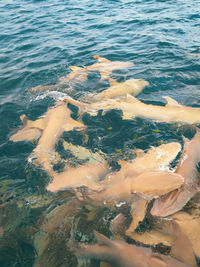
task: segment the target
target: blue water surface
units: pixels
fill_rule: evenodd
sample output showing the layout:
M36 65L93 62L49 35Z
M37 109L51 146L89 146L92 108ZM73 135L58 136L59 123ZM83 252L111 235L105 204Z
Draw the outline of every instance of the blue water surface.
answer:
M36 237L41 230L41 216L47 216L53 209L67 201L71 201L74 196L52 195L45 190L45 185L50 181L46 173L28 164L27 159L37 144L33 142L20 142L14 143L9 140L13 129L21 125L20 115L25 114L30 119L34 120L44 113L49 107L54 105L56 99L62 94L68 95L77 99L88 93L100 92L109 86L108 82L101 81L98 73L90 75L87 83L73 85L69 84L61 91L29 93L28 90L35 86L53 84L57 83L60 77L67 76L70 72L70 65L83 67L95 63L94 55L99 55L113 61L129 61L135 64L130 68L112 72L112 77L121 82L131 78L140 78L148 81L149 85L137 96L140 100L155 104L162 105L166 103L162 96L170 96L180 103L189 106L200 107L200 55L200 1L168 0L109 0L83 1L71 0L66 1L60 0L2 0L0 4L0 116L1 123L0 132L0 215L0 237L3 236L0 257L0 266L38 266L33 264L37 255ZM162 123L158 124L150 120L138 118L134 120L123 121L119 111L109 111L103 116L92 117L85 113L83 120L88 127L88 141L79 133L64 133L64 139L78 145L83 145L93 151L100 150L106 154L113 168L117 167L116 158L125 157L136 148L148 149L153 145L157 145L167 141L177 141L182 142L181 134L189 131L187 127ZM70 237L66 234L51 242L50 254L55 256L50 257L46 250L39 266L100 266L98 262L78 263L72 252L67 253L63 248L64 240ZM91 231L98 225L98 229L108 234L109 222L113 216L107 209L99 210L89 226L84 224L84 211L78 216L82 219L73 223L84 232ZM62 146L58 144L58 150L62 155ZM76 236L77 241L88 241L81 238ZM73 219L74 214L68 216Z

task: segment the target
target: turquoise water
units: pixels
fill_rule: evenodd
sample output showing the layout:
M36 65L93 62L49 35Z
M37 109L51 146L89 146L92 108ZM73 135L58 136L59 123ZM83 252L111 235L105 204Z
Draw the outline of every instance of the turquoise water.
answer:
M34 94L27 93L30 88L40 85L55 84L59 78L70 74L69 65L84 66L90 65L96 62L91 56L99 55L113 61L127 61L134 62L134 66L128 69L114 71L111 76L120 82L133 78L140 78L148 81L150 85L139 94L138 98L147 103L165 105L165 100L161 97L167 95L184 105L200 107L200 56L198 55L200 47L200 1L162 1L150 0L144 1L124 0L90 1L86 0L78 1L63 1L5 0L0 2L0 118L1 122L0 135L0 203L1 207L0 226L4 233L1 246L0 261L0 266L32 266L36 256L36 235L41 231L42 219L58 206L73 201L73 195L58 194L52 195L45 191L45 186L49 181L48 175L27 162L28 157L36 145L34 142L22 142L12 143L9 138L13 129L21 125L20 115L25 114L30 119L34 120L44 113L49 107L54 105L56 99L64 95L68 95L77 99L82 96L92 92L99 92L110 86L106 81L100 81L98 73L91 74L87 83L67 84L60 90L52 92L38 92ZM74 132L64 133L62 138L75 144L82 145L94 151L101 150L106 154L112 167L117 168L116 160L130 155L135 148L147 149L166 141L177 141L182 142L181 134L190 134L187 127L172 124L158 123L145 119L139 119L123 121L119 111L109 111L103 116L92 117L87 114L83 115L83 121L88 127L87 132L88 140L80 133ZM42 266L77 266L77 261L71 252L66 252L64 240L69 237L69 230L63 229L64 234L55 236L51 233L50 257L46 251ZM100 209L89 224L84 224L85 211L78 212L80 208L76 207L77 211L76 216L72 212L68 214L70 223L82 233L87 233L98 226L98 230L107 234L109 222L114 215L106 209ZM70 158L59 143L57 149L64 158ZM98 262L85 264L84 266L98 266ZM45 258L49 259L48 265ZM112 130L107 129L112 126ZM75 221L71 220L75 216Z

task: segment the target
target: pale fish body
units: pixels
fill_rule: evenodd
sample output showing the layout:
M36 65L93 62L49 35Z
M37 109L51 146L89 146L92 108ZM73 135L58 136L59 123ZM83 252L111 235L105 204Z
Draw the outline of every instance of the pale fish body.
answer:
M116 202L132 198L133 194L140 194L149 199L163 195L175 189L180 187L184 181L181 175L166 171L149 171L136 176L131 177L127 177L127 178L115 184L110 185L103 187L105 188L98 192L89 192L89 199L93 200L98 203L104 203L112 201Z
M43 116L38 119L34 121L28 120L25 115L21 115L20 118L23 123L23 126L19 127L17 132L15 134L11 135L10 140L14 142L23 141L31 141L39 139L42 133L48 122L47 121L47 116Z
M70 98L66 98L65 101L72 104L77 105L80 109L80 113L88 112L92 115L96 115L99 110L107 111L113 109L122 110L124 119L132 119L135 117L141 117L151 119L160 122L168 122L166 123L175 122L181 122L191 124L196 123L200 123L200 108L196 108L187 106L179 105L176 101L169 97L164 97L168 103L164 106L160 106L148 104L143 103L131 95L128 95L125 97L114 99L105 100L101 102L88 104L77 101Z
M69 167L64 171L60 173L51 172L51 175L53 179L51 183L45 188L51 192L55 192L71 188L75 188L81 186L86 186L92 189L98 189L99 187L98 182L101 176L105 175L108 170L108 166L105 161L104 164L97 164L87 163L78 167L74 168L73 167Z
M157 253L153 253L151 249L128 244L123 241L113 241L109 239L101 234L95 231L95 235L97 240L97 244L92 246L88 245L83 245L78 249L76 254L87 257L99 260L105 261L111 264L111 266L118 267L162 267L160 266L167 267L191 267L191 266L177 259Z
M112 173L107 175L105 179L101 182L105 185L110 185L117 184L121 181L123 181L126 177L131 176L138 175L143 173L155 170L167 170L170 163L177 155L181 149L181 144L174 142L166 144L163 144L157 147L152 147L145 153L140 151L135 154L139 154L136 158L129 162L120 160L118 163L121 165L121 169L117 172ZM126 235L132 237L134 230L138 227L139 222L143 221L146 214L146 210L148 205L149 200L136 194L131 200L131 210L130 212L133 219L126 231ZM139 184L142 181L138 181Z
M142 233L143 234L137 233L132 233L132 238L137 242L143 243L144 244L153 246L161 243L165 245L169 246L173 245L173 236L170 231L169 226L169 222L171 221L175 221L179 226L182 232L187 237L191 244L191 246L194 252L197 257L200 257L200 218L196 216L193 216L185 212L178 212L168 217L167 216L167 220L163 219L159 221L156 225L152 225L153 229L148 232ZM178 239L181 239L181 235L179 235ZM183 241L181 241L182 245L183 248Z
M155 201L151 210L151 214L157 216L167 216L181 210L190 199L198 190L198 181L197 176L198 172L197 169L197 165L200 160L200 132L198 129L195 135L191 140L185 140L184 148L177 168L175 173L179 174L183 176L185 181L183 187L167 194L167 195L159 199L155 200Z
M72 71L67 78L69 80L73 79L77 79L81 81L86 81L88 73L93 72L100 72L102 81L103 80L108 79L110 74L113 72L111 71L127 68L132 66L135 65L131 62L111 61L105 58L96 55L92 57L97 60L98 60L98 63L95 63L89 66L83 67L83 68L75 66L70 66L70 68Z
M52 169L51 163L57 156L57 155L54 150L55 150L55 146L60 138L64 131L68 131L72 130L76 128L80 129L84 129L85 127L83 124L74 120L70 117L71 112L63 102L58 102L56 106L50 109L49 109L47 117L48 122L47 125L43 131L41 138L40 138L36 147L34 150L32 157L36 158L36 162L50 175L51 175Z
M69 83L69 81L75 79L80 81L83 82L87 81L87 77L89 73L94 72L100 72L101 78L103 80L108 79L110 74L112 73L112 71L121 69L128 68L134 65L132 62L111 61L105 58L96 55L92 57L97 60L98 60L98 63L93 64L89 66L84 67L70 66L69 67L72 71L68 76L59 78L59 80L56 84L50 85L40 85L32 88L27 92L34 93L38 91L55 90L64 85Z
M172 143L163 144L157 147L151 147L147 152L142 154L143 155L136 156L136 158L130 161L127 161L121 160L117 162L121 165L121 169L117 172L112 173L107 175L105 179L101 183L108 184L112 184L124 179L128 176L138 175L139 174L153 170L166 170L171 161L174 160L177 155L181 150L181 146L179 143L175 142L170 142Z
M95 95L91 96L91 101L95 101L95 102L118 97L123 96L128 94L136 96L137 95L147 86L150 84L146 81L141 79L129 79L124 82L118 83L117 82L109 88Z
M21 119L25 125L19 129L15 134L10 137L10 140L14 142L21 141L31 141L39 139L38 143L32 154L29 159L35 158L35 163L39 164L49 175L52 170L51 162L57 157L57 155L54 150L55 150L55 146L64 131L69 131L74 129L81 130L85 128L85 125L72 119L70 115L71 111L67 107L66 103L62 102L57 102L56 106L49 108L45 115L34 121L29 120L22 114Z

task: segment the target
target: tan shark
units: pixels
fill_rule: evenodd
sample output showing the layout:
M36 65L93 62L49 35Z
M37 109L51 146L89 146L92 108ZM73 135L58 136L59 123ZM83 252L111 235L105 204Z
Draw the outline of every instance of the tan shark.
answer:
M86 81L88 73L93 72L100 72L101 78L103 80L108 79L112 71L127 68L132 67L134 64L131 62L111 61L105 58L101 57L97 55L95 55L92 57L98 61L98 63L95 63L92 65L84 67L83 68L75 66L71 66L69 67L72 71L67 78L69 80L73 79L77 79L81 81Z
M161 198L156 199L151 210L151 214L155 216L160 216L164 217L174 213L182 209L185 205L195 193L199 190L197 177L198 177L197 165L200 160L200 132L198 128L195 135L190 141L185 138L184 148L177 168L175 173L183 176L185 181L183 187L169 193L165 196Z
M161 243L165 245L170 246L173 244L173 236L170 231L169 226L169 222L173 220L174 221L179 225L179 227L184 234L188 239L190 242L194 252L197 257L200 257L200 217L194 216L191 215L185 212L179 212L167 217L167 220L163 219L158 222L154 225L150 225L153 229L144 233L140 234L141 233L133 233L131 237L137 242L144 243L142 244L154 246ZM181 243L182 243L183 246L183 240Z
M194 218L188 214L183 212L180 212L166 219L154 222L153 226L151 223L152 230L142 233L136 232L132 233L132 238L137 242L141 244L149 245L154 246L162 243L163 245L171 247L170 255L175 258L187 263L191 266L196 266L196 262L195 255L199 257L199 247L200 249L199 240L199 236L198 234L200 230L199 225L200 221L199 218ZM115 239L118 238L121 240L125 240L125 234L124 236L126 226L123 224L127 224L127 220L123 214L119 214L111 223L111 230L115 235Z
M109 167L106 162L100 164L90 163L90 162L75 168L71 167L67 167L65 171L58 173L51 171L52 181L46 188L48 190L52 192L55 192L72 188L74 189L81 186L86 186L91 189L98 190L99 190L99 179L105 175L108 171Z
M113 241L109 239L103 235L95 231L96 241L97 239L97 245L81 245L79 249L76 249L76 254L87 257L99 260L105 261L111 264L111 266L120 267L135 267L133 266L142 267L187 267L191 266L196 267L196 264L191 265L187 264L188 258L180 255L179 248L179 244L175 243L174 247L178 249L177 253L173 257L159 254L160 253L155 253L150 249L128 244L122 241ZM184 249L181 250L185 253L190 253ZM194 258L194 255L191 255L191 258ZM190 246L188 244L187 248ZM183 261L186 259L186 262Z
M39 91L49 91L58 90L60 88L65 86L69 84L69 82L67 78L65 77L60 77L57 83L56 84L44 85L40 85L33 87L28 90L29 93L35 93Z
M149 85L150 84L146 81L142 79L131 79L124 81L126 82L121 82L119 83L113 79L110 78L108 79L111 85L112 86L107 89L106 89L100 93L87 96L87 100L88 99L92 102L97 102L108 99L115 98L127 95L128 94L135 96L139 94L145 87Z
M18 130L15 134L11 135L9 139L14 142L23 141L31 141L39 139L42 134L42 132L46 126L47 124L46 116L43 116L38 119L39 120L34 121L28 120L24 114L20 116L21 121L23 122L23 126L18 127L17 130Z
M109 77L112 72L112 71L121 69L128 68L135 65L131 62L111 61L105 58L95 55L92 57L97 60L99 62L92 65L84 67L70 66L69 67L72 71L68 76L59 78L59 80L56 84L48 85L40 85L32 88L28 90L28 92L33 93L38 92L36 91L56 90L60 87L69 83L69 81L75 79L80 81L83 82L87 81L87 77L89 73L94 72L100 72L101 76L101 80L112 79ZM128 87L129 83L129 82L125 83ZM133 86L133 81L132 83L132 88ZM135 85L135 90L137 89Z
M109 174L106 177L102 182L105 184L112 184L124 179L128 176L138 175L139 174L153 170L167 170L169 165L171 161L175 159L178 154L181 150L181 146L180 143L174 142L170 142L172 143L163 144L157 147L151 147L146 153L136 150L136 158L130 161L119 160L118 163L120 164L121 168L119 171Z
M117 206L124 204L131 204L131 214L134 218L131 223L129 227L126 231L126 235L131 236L132 233L136 228L139 222L142 221L145 215L148 202L152 199L162 195L165 195L166 193L175 190L172 188L177 188L181 187L184 181L183 176L167 171L149 171L136 176L130 177L125 178L127 179L122 180L115 184L109 185L105 187L101 190L97 192L88 190L85 194L76 194L80 201L81 200L96 205L105 205L110 207Z
M124 161L118 161L121 165L120 171L112 173L109 173L106 177L101 183L99 181L99 188L100 192L96 194L95 192L93 195L93 199L97 205L105 203L105 204L109 205L113 203L126 200L124 201L131 203L131 214L133 218L132 222L127 230L126 234L129 235L135 230L139 222L143 220L145 216L147 207L149 200L150 196L146 197L142 197L136 194L130 194L130 188L126 191L125 196L120 197L123 193L123 184L129 187L128 181L131 179L126 180L127 177L132 177L133 180L134 177L142 174L140 182L137 177L137 179L139 186L144 187L140 190L138 187L138 192L141 194L143 189L144 189L150 181L147 174L153 171L167 170L169 164L177 155L181 149L181 144L174 142L166 144L163 144L158 147L153 147L147 151L147 153L137 151L137 157L130 162ZM101 191L102 185L104 189ZM147 178L147 184L145 180ZM146 173L146 178L145 177L145 171ZM163 175L163 172L160 173ZM95 187L98 188L98 185ZM144 181L142 182L142 178ZM137 183L135 180L135 184Z
M137 99L133 96L127 94L127 96L115 99L111 99L102 101L97 103L97 102L89 104L84 103L74 100L71 98L65 98L65 101L79 107L80 114L87 112L92 115L96 115L99 109L105 111L113 109L122 110L123 114L123 119L132 119L136 117L141 117L151 119L160 122L165 122L169 123L174 122L179 122L191 124L196 123L200 123L200 118L199 114L200 112L200 108L196 108L187 106L180 105L173 99L167 96L163 96L168 103L164 106L160 106L156 105L146 104Z
M50 176L53 169L51 163L57 155L55 152L55 146L64 131L69 131L74 129L83 130L86 126L81 123L74 120L70 117L71 111L67 107L67 106L64 102L58 101L55 107L49 109L45 115L41 118L35 121L26 121L23 128L21 129L15 134L10 137L10 140L15 141L13 142L26 140L28 141L36 139L40 137L37 145L31 157L35 158L35 163L39 164ZM31 129L31 133L27 136L27 131L28 133Z
M109 185L99 192L90 192L88 197L98 203L108 203L113 201L114 203L126 200L131 198L133 194L139 194L145 198L150 199L163 195L180 187L184 182L183 176L167 171L148 171L150 172L145 172L136 176L131 176L115 184Z

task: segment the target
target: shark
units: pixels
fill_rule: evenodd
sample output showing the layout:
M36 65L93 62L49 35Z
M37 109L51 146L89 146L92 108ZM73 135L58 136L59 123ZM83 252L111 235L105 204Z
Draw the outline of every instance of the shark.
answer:
M78 192L77 197L80 201L84 201L91 204L99 206L105 205L112 208L120 206L122 204L127 204L131 205L131 210L130 212L133 218L127 230L126 231L126 235L131 237L132 233L136 228L139 222L144 219L149 201L153 199L166 194L182 186L184 182L183 176L167 171L148 171L136 176L128 177L122 180L117 183L106 186L102 189L98 191L87 189L86 193Z
M85 81L87 80L88 73L93 72L100 72L101 78L101 80L107 80L112 72L113 71L128 68L133 66L134 64L131 62L111 61L103 57L97 56L99 55L95 55L92 57L98 61L99 62L85 67L69 66L69 68L73 71L68 75L67 79L68 81L74 79L76 79L84 82Z
M56 90L60 87L62 87L65 85L69 84L70 81L75 79L81 82L86 82L87 80L88 74L92 72L100 72L101 78L101 80L106 80L110 79L111 83L117 83L114 79L110 78L110 73L111 75L112 71L132 67L134 64L131 62L111 61L103 57L97 56L99 55L95 55L92 57L98 61L99 62L85 67L71 66L68 67L71 69L71 73L68 76L60 77L57 83L56 84L44 85L40 85L32 88L27 91L30 93L34 93L38 91ZM130 82L127 82L126 85L128 86ZM133 86L133 80L132 82L132 88ZM135 85L135 90L137 89ZM135 83L136 84L137 80Z
M99 192L93 194L93 200L90 202L93 202L97 205L105 204L110 206L121 201L125 201L131 204L131 214L133 219L129 227L126 232L128 236L135 230L138 225L138 223L144 219L149 201L150 196L147 197L141 196L142 192L139 188L137 189L139 194L130 194L130 189L131 185L129 184L130 178L126 180L127 176L134 180L134 176L142 175L143 178L140 180L135 180L135 187L137 182L141 187L146 186L151 181L144 177L146 172L146 177L153 171L168 170L168 166L171 161L177 156L181 149L180 143L176 142L170 142L172 143L163 144L157 147L152 147L146 152L137 150L136 158L130 161L124 161L120 160L119 163L121 165L121 169L119 171L107 174L103 180L96 185L96 190ZM125 181L126 186L130 186L123 197L123 185ZM157 172L159 174L163 175L163 172ZM78 197L82 198L81 194L78 194ZM144 179L144 184L142 183L142 179Z
M157 198L158 196L163 195L180 187L183 185L184 181L183 177L179 174L177 174L167 171L148 171L150 172L145 172L135 176L130 176L123 180L111 185L105 187L101 190L97 192L88 192L89 199L94 200L94 202L107 204L114 202L114 203L119 202L125 200L131 199L133 194L138 194L142 196L147 199Z
M139 175L139 174L153 170L168 170L168 166L176 157L181 150L181 146L180 143L176 142L168 142L170 143L163 144L157 147L153 146L146 152L136 149L136 157L132 160L127 161L123 160L119 160L118 163L121 167L119 171L108 174L102 182L105 185L113 184L119 181L124 179L128 176Z
M149 82L146 81L142 79L130 79L123 82L118 82L112 78L108 78L109 81L111 86L107 89L106 89L101 92L97 94L91 94L85 98L91 102L97 102L109 99L114 98L120 97L129 94L135 96L139 94L145 87L149 85Z
M101 179L101 177L105 176L109 169L108 165L105 160L105 162L99 163L91 163L89 162L85 164L78 167L67 167L65 168L67 169L60 173L57 173L51 170L51 174L52 180L46 188L48 191L55 192L68 189L74 189L74 191L77 187L84 186L94 190L99 190L99 179Z
M65 77L60 77L57 83L55 84L44 85L40 85L33 87L28 90L28 93L32 93L33 94L39 91L54 91L54 90L56 91L61 88L62 88L67 85L69 84L67 78Z
M14 142L21 141L30 141L34 140L39 139L38 143L33 152L29 158L29 160L34 159L34 163L41 166L41 168L45 170L50 176L53 171L51 163L55 158L59 158L58 154L55 151L55 146L64 131L68 131L76 129L77 130L82 130L86 128L86 126L80 122L76 121L70 117L72 111L67 107L66 103L62 101L58 101L54 107L48 109L45 115L35 121L29 121L23 116L20 118L24 121L24 126L16 133L10 137L10 140Z
M180 211L176 213L167 217L156 221L157 222L150 225L152 229L141 234L141 233L136 232L132 234L132 238L137 242L139 242L143 244L148 245L154 246L162 243L163 244L169 246L173 245L173 235L171 231L169 223L173 221L178 224L179 227L184 234L188 239L190 242L195 255L200 258L200 220L199 216L190 215L189 213L182 211ZM182 244L183 246L183 241Z
M177 122L191 124L200 123L200 118L199 114L200 112L200 108L193 107L180 105L177 101L168 96L162 96L168 103L164 106L154 105L150 104L146 104L140 101L140 100L128 94L126 96L113 99L103 100L105 101L96 102L89 104L78 101L71 98L64 98L65 101L79 107L80 114L87 112L92 115L96 116L99 110L103 110L103 114L108 110L114 109L121 110L123 114L122 117L124 119L128 119L130 120L136 117L140 117L144 118L151 119L157 122L164 122L168 123Z
M186 239L185 246L181 248L179 239L177 237L172 248L172 255L164 255L154 252L149 248L139 247L135 245L126 243L125 241L112 240L101 234L96 231L94 231L95 236L98 244L92 245L81 245L77 248L74 249L77 255L91 258L107 262L112 266L121 267L131 267L135 266L140 267L175 267L195 267L197 266L194 255L190 247L190 242ZM176 224L176 230L179 229ZM189 253L190 257L186 257ZM190 248L189 250L186 249Z
M198 174L197 165L200 160L200 131L197 127L196 133L191 140L184 138L184 148L181 155L178 165L175 171L176 174L180 174L184 179L184 184L182 187L171 192L161 198L156 199L153 204L153 206L150 212L154 216L159 216L164 217L172 214L182 209L189 200L199 191L198 178Z

